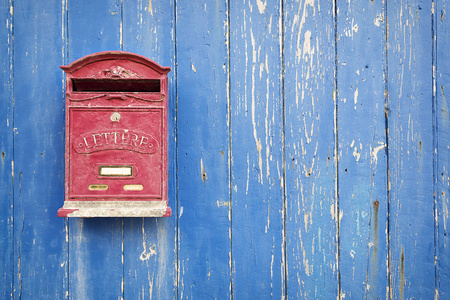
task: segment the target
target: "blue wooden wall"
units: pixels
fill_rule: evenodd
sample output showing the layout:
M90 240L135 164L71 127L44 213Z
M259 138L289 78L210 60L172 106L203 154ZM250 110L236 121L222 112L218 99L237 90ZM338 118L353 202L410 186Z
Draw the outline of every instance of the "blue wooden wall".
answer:
M450 299L450 222L449 218L450 174L450 119L446 93L450 93L450 25L446 10L449 0L222 0L158 0L53 1L0 0L0 198L0 290L2 299L266 299ZM170 138L169 202L174 212L171 218L56 218L56 212L64 201L64 74L58 67L88 54L107 50L124 50L144 55L173 70L170 74Z

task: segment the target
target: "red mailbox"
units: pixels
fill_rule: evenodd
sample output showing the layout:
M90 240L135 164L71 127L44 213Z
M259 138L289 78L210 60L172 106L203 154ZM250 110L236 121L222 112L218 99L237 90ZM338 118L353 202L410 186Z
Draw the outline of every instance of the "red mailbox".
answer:
M60 67L66 72L66 98L65 199L64 206L58 210L58 217L164 217L172 215L168 202L168 77L169 67L164 67L142 56L126 52L114 51L96 53L82 58L67 66Z

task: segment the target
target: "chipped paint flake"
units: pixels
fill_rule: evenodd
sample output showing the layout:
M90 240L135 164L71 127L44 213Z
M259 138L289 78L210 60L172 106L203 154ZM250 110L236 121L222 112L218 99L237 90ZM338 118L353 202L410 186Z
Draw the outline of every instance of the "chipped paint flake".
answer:
M205 171L202 159L201 160L201 178L204 183L205 183L205 182L207 179L207 175Z
M218 200L216 201L217 207L222 207L226 206L224 207L228 207L230 206L230 202L228 201L220 201Z
M145 242L143 242L144 249L140 256L140 260L142 261L146 261L147 260L152 256L157 254L155 249L156 247L156 245L151 245L147 250ZM147 251L148 249L148 253Z
M359 152L357 147L354 147L353 155L358 163L359 160L361 155Z
M377 15L374 20L374 24L378 27L380 26L383 21L384 23L384 18L382 14L381 13L377 14Z
M148 10L153 17L152 3L152 0L149 0L148 9Z
M248 195L249 181L249 169L250 171L249 162L249 154L247 151L247 174L246 189L246 195Z
M354 24L354 19L352 19L351 24L349 28L345 28L344 31L345 36L353 38L354 34L356 34L357 33L359 28L358 29L358 24Z
M263 14L266 8L267 4L267 0L266 0L263 2L260 0L255 1L257 2L257 4L258 10L260 14Z
M157 254L155 249L156 247L156 245L151 245L147 248L146 242L145 239L146 238L145 231L144 222L142 222L142 237L143 251L139 257L141 261L145 261L149 259L152 256ZM123 241L122 243L122 264L123 262L123 252L124 248Z
M378 152L386 147L386 144L382 143L378 143L381 145L377 147L376 147L373 149L371 149L371 153L372 163L377 163L378 156Z
M256 43L254 37L252 29L250 32L251 33L252 53L252 60L253 64L252 71L252 76L251 107L252 120L253 130L253 134L256 145L256 148L258 152L258 164L260 177L259 178L261 184L263 184L262 160L262 156L261 152L262 148L261 140L262 139L258 138L257 132L256 115L255 108L256 110L255 87L255 66L257 57L256 56Z

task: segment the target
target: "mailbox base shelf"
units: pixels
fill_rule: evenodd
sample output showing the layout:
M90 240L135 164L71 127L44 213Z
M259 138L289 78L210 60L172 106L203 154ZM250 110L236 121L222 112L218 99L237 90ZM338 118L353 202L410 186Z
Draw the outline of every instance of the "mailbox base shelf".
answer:
M167 206L167 201L65 201L63 207L58 210L58 217L80 217L84 218L101 217L169 217L171 214L171 208Z

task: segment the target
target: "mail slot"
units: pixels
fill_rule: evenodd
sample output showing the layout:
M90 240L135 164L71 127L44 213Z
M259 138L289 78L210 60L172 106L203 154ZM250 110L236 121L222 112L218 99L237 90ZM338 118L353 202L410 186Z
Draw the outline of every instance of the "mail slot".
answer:
M65 198L63 207L58 210L58 217L166 217L172 215L168 203L168 79L169 67L163 67L149 59L139 55L120 51L96 53L86 56L66 66L60 66L66 72L66 101Z

